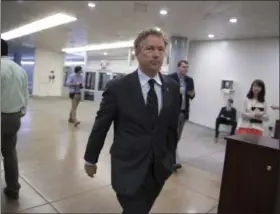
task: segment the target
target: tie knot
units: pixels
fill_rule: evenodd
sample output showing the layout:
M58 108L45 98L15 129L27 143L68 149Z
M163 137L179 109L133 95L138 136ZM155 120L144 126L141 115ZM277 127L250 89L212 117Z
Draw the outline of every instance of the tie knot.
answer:
M154 79L150 79L148 82L150 86L150 88L152 88L153 90L155 83L156 83Z

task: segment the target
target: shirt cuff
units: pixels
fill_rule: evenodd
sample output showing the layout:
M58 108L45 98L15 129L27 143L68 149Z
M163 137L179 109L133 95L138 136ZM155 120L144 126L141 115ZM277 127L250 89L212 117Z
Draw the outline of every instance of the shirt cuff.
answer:
M97 164L95 163L91 163L87 161L85 161L86 166L87 165L91 165L92 166Z

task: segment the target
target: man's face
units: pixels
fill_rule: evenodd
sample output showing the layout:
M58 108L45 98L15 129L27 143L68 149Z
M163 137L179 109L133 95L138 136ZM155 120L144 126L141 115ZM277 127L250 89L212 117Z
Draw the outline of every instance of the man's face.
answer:
M183 62L182 64L181 62L181 64L178 68L180 74L184 76L187 75L188 69L188 64L187 64Z
M139 49L136 56L140 65L144 68L151 71L158 72L160 71L161 66L162 66L165 53L165 45L164 41L161 37L154 35L150 35L144 40L140 43L139 48Z
M227 107L232 107L233 103L230 101L228 101L227 105L229 106Z

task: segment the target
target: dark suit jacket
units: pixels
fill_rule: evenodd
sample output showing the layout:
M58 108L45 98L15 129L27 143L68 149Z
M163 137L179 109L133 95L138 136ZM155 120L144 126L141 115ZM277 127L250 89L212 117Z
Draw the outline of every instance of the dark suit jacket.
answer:
M97 163L99 155L104 143L107 132L112 122L114 122L114 138L112 146L110 150L111 156L112 184L113 188L118 194L131 195L135 193L143 182L152 163L155 176L158 181L164 183L167 178L172 174L172 168L174 161L174 156L177 145L178 136L177 131L179 108L179 88L178 84L164 75L160 75L162 80L163 107L154 127L147 113L143 95L139 80L138 73L134 72L123 77L110 81L107 86L103 94L103 98L92 129L88 142L84 158L91 163Z
M226 117L230 117L232 121L236 121L236 112L237 112L235 108L233 107L231 107L231 111L227 111L227 107L222 107L218 116L218 117L222 117L220 116L222 115Z
M194 82L192 78L188 76L185 77L186 87L187 85L185 95L186 99L185 104L185 119L188 120L189 118L189 110L190 100L194 99L195 95L192 97L188 95L188 92L194 90ZM168 76L173 79L179 84L180 84L180 82L178 74L176 72L174 73L168 75ZM182 95L180 95L180 105L181 107L182 99Z

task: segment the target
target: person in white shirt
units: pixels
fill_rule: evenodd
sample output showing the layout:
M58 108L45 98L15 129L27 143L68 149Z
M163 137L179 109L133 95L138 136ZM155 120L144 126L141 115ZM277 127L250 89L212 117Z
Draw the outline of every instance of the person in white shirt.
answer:
M263 125L264 121L268 121L269 118L267 112L267 104L265 100L265 83L261 80L255 80L252 84L250 89L246 97L245 102L244 110L242 110L240 120L239 118L238 127L236 134L251 134L259 136L263 136L264 129Z
M17 133L20 128L21 122L21 117L25 115L26 110L28 101L28 78L26 72L17 64L13 61L8 58L8 46L7 42L1 39L1 150L3 158L4 169L5 175L5 179L7 187L4 189L4 193L8 199L18 199L20 186L18 179L19 175L18 166L17 154L16 150L17 138Z

